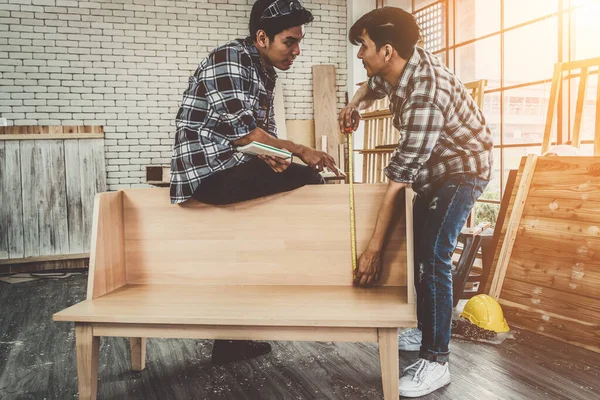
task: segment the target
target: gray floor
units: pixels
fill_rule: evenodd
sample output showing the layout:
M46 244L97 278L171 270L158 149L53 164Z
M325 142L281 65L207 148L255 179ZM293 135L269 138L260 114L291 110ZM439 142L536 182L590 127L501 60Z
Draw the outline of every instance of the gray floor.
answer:
M213 367L210 362L211 340L148 340L147 369L140 373L130 371L127 340L119 338L101 339L98 399L382 399L382 394L377 346L372 344L273 342L274 352L261 359L238 363L225 367ZM0 283L0 399L72 399L77 397L77 386L73 324L56 323L51 320L51 314L85 298L86 274L59 280L42 280L17 284ZM600 354L595 353L526 332L516 331L516 338L495 346L454 340L452 344L452 384L422 399L600 399ZM402 353L400 364L402 369L412 361L417 353Z

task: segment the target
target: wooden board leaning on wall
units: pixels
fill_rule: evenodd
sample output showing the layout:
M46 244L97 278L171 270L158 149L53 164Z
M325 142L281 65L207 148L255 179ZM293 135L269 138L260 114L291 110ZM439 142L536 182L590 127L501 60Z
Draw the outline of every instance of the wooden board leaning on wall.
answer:
M510 325L523 328L595 351L600 353L600 216L600 157L538 157L530 188L525 203L499 298ZM491 275L495 274L508 223L508 218L504 221ZM513 191L509 205L509 216L512 211L517 193ZM515 187L519 186L525 162L522 161ZM491 282L485 290L491 289Z

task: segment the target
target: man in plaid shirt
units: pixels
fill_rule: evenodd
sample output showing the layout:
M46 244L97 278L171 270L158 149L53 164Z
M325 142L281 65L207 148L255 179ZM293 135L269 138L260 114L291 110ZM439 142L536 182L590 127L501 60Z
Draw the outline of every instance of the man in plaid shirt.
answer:
M320 184L324 181L319 173L325 166L336 170L333 158L325 153L285 140L278 139L274 116L274 92L277 75L274 69L288 70L300 52L300 43L304 36L304 25L313 21L313 15L296 0L257 0L252 7L249 27L250 37L232 41L213 50L190 78L176 121L177 128L171 163L171 203L179 203L192 199L211 204L229 204L294 189L309 184ZM268 343L248 341L232 341L216 340L213 347L212 360L218 364L255 357L269 352L272 348ZM305 162L307 166L292 163L288 160L272 157L257 157L236 151L236 146L245 145L253 141L288 150Z
M325 166L335 170L333 158L325 153L285 140L278 139L274 115L274 93L277 76L275 69L289 70L300 51L300 43L304 36L303 25L313 21L313 15L296 0L257 0L252 8L249 37L232 41L213 50L190 78L176 121L177 128L171 163L171 203L180 203L192 198L208 204L229 204L294 189L307 184L323 183L319 173ZM236 147L253 141L288 150L306 163L308 167L277 158L252 156L236 151Z
M451 380L448 365L453 302L452 291L451 257L459 234L477 200L489 182L492 168L492 136L482 113L463 85L435 56L416 46L419 36L419 28L412 15L399 8L383 7L361 17L352 27L349 34L350 41L361 46L357 57L362 60L370 80L357 91L347 107L339 114L340 129L357 129L360 117L358 110L370 106L372 100L389 96L394 125L400 132L400 140L385 171L389 181L388 189L381 206L375 229L367 249L359 258L355 284L368 286L374 284L381 274L382 247L400 191L410 185L418 194L414 206L415 280L417 299L418 328L403 332L399 338L400 350L419 350L419 360L405 369L399 384L400 396L411 397L423 396L448 384Z

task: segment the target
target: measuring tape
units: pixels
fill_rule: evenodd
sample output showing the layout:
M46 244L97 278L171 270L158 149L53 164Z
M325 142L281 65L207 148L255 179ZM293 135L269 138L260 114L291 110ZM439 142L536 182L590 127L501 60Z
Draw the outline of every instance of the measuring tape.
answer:
M356 240L355 217L354 181L353 183L354 176L353 169L353 134L351 130L347 134L348 140L348 147L349 179L349 194L350 216L351 244L352 269L354 278L357 268L357 259Z

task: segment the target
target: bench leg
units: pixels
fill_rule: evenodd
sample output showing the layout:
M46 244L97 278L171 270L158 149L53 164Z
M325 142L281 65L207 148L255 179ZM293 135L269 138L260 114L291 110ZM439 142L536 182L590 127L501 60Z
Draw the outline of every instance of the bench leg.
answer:
M99 337L94 337L92 333L92 325L84 323L75 323L76 343L76 348L77 370L78 377L79 399L84 400L95 400L97 393L98 372L99 352Z
M380 328L378 331L378 339L382 378L384 398L384 400L395 400L399 399L399 365L398 342L398 328Z
M131 363L133 371L141 371L145 369L146 355L146 338L130 338Z

